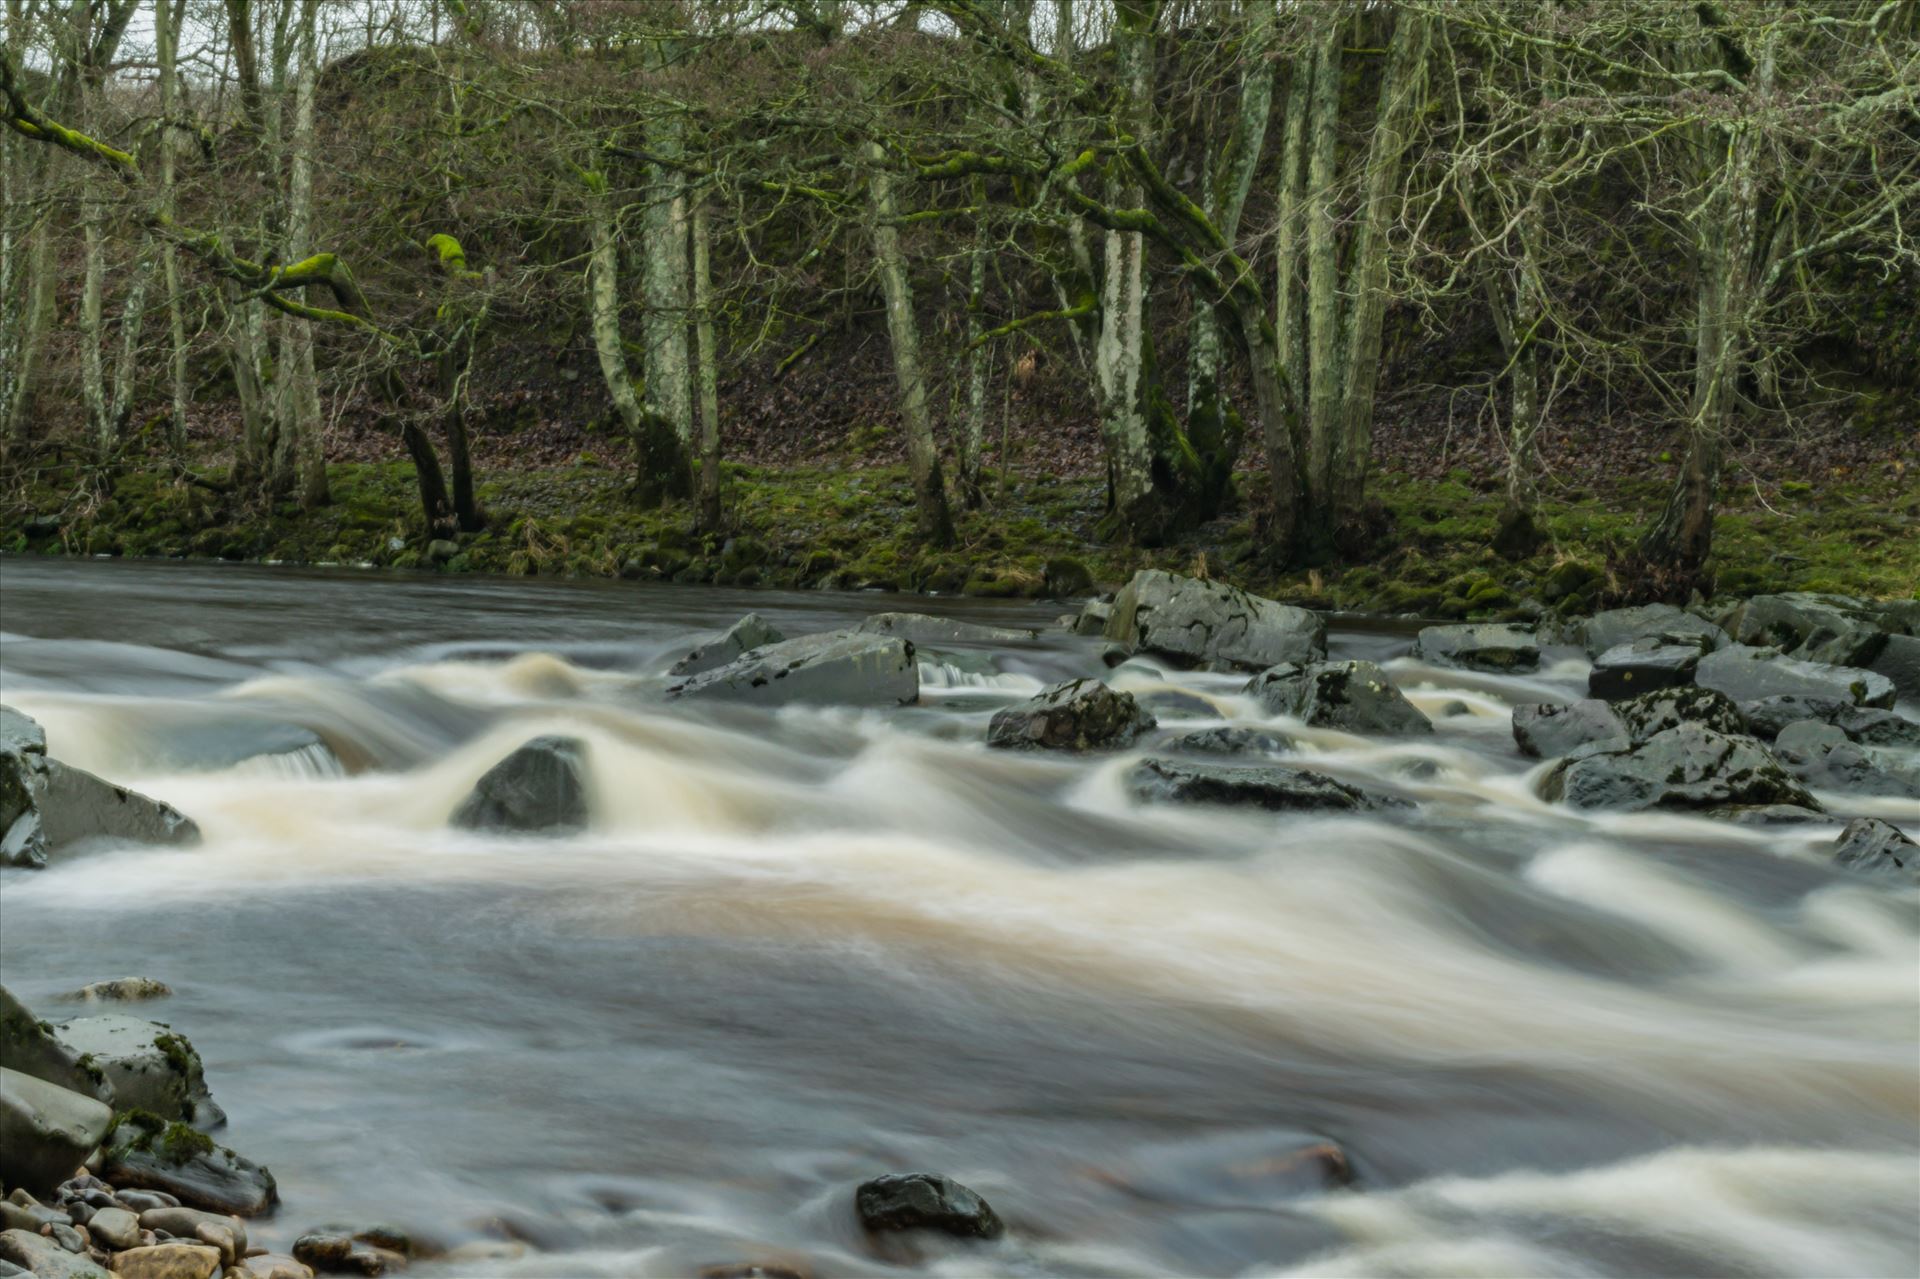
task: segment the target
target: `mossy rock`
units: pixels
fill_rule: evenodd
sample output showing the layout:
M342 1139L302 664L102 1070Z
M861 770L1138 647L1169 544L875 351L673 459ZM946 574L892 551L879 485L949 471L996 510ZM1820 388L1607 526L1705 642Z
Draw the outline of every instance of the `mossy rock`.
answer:
M1056 557L1046 560L1044 567L1045 588L1048 595L1055 598L1070 598L1092 593L1094 586L1093 573L1082 560L1069 557Z

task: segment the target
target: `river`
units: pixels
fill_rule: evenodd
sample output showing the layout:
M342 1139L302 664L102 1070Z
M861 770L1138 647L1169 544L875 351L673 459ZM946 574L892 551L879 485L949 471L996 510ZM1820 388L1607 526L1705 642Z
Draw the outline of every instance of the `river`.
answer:
M274 1169L284 1204L252 1234L278 1247L321 1221L394 1221L441 1242L528 1239L528 1255L460 1266L462 1275L677 1275L754 1258L839 1275L1889 1275L1920 1273L1920 892L1835 874L1817 853L1839 826L1747 827L1684 815L1580 814L1537 801L1508 729L1511 704L1582 695L1586 660L1568 648L1526 678L1437 670L1412 663L1404 631L1335 628L1332 655L1378 659L1439 730L1430 738L1373 742L1275 720L1319 770L1390 785L1419 804L1404 814L1322 817L1130 806L1119 780L1132 755L1065 758L986 751L990 712L1068 674L1099 673L1099 644L1050 627L1061 605L211 566L11 560L0 563L3 696L46 725L50 753L176 804L204 829L199 848L106 852L0 878L0 974L18 997L52 1017L59 991L136 973L169 982L173 998L134 1009L188 1034L232 1123L220 1139ZM1047 629L1039 641L992 649L1000 674L927 662L921 706L894 711L659 704L662 671L697 639L754 610L792 636L887 608ZM555 842L449 831L446 816L484 770L529 737L558 730L588 741L597 818L587 834ZM862 1178L924 1168L984 1194L1010 1226L1003 1241L882 1259L863 1240L850 1200ZM1137 660L1108 675L1177 729L1267 722L1233 676L1166 672ZM1344 1150L1355 1184L1323 1189L1289 1155L1328 1140ZM233 762L293 725L330 748Z

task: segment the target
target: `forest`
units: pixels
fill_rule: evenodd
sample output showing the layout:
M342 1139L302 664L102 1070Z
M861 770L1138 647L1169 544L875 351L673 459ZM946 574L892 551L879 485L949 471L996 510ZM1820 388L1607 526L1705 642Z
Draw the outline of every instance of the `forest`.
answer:
M1920 10L1899 0L1282 3L1235 0L5 0L0 211L0 546L47 553L202 557L1011 595L1068 594L1151 565L1195 569L1314 605L1482 618L1786 587L1907 595L1916 585L1915 425L1920 411Z

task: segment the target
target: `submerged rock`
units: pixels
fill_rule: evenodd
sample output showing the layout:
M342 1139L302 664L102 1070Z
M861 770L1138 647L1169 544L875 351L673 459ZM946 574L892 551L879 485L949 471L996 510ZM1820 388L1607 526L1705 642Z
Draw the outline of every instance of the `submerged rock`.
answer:
M73 1174L106 1135L113 1118L112 1110L100 1100L5 1066L0 1066L0 1177L9 1187L51 1188Z
M673 665L668 673L677 676L693 675L728 664L753 649L780 642L787 637L755 613L748 613L727 630L702 642Z
M100 1176L115 1186L164 1192L178 1200L179 1205L244 1217L258 1216L278 1202L277 1184L269 1171L182 1123L166 1121L142 1111L118 1115L103 1152Z
M1687 645L1703 651L1720 648L1729 642L1729 636L1718 626L1669 604L1653 604L1603 611L1586 620L1577 627L1577 638L1591 659L1607 651L1633 641L1650 639L1665 643Z
M486 772L450 817L450 825L463 829L534 834L564 834L584 830L590 818L585 770L585 744L577 738L547 735L530 740Z
M884 612L867 616L856 629L860 632L900 637L917 645L937 646L946 643L1015 643L1034 640L1039 632L1034 630L981 625L958 620L911 612Z
M1861 818L1848 823L1833 844L1832 859L1835 864L1846 869L1889 877L1920 881L1920 846L1890 823L1874 818Z
M1004 1225L990 1205L974 1191L946 1177L927 1173L883 1175L860 1184L855 1195L855 1209L864 1227L876 1233L929 1230L960 1238L996 1239L1004 1233Z
M990 747L1010 749L1045 749L1075 751L1118 749L1132 744L1142 733L1156 727L1155 716L1141 708L1131 694L1114 690L1098 680L1079 679L1055 684L1024 703L998 711L990 722L987 741Z
M188 1040L163 1024L120 1014L71 1019L55 1028L55 1035L69 1051L101 1072L112 1091L112 1103L117 1110L145 1110L168 1120L182 1119L198 1127L217 1127L225 1117L212 1103L204 1078L202 1061Z
M302 1234L292 1246L293 1258L322 1273L377 1276L405 1269L413 1252L412 1240L407 1233L394 1227L357 1228L330 1224Z
M1760 743L1689 722L1654 734L1643 743L1623 752L1598 752L1565 762L1543 779L1542 796L1582 808L1650 808L1714 809L1729 806L1794 805L1816 811L1819 807L1803 788Z
M1890 679L1863 669L1806 661L1780 655L1776 650L1735 644L1703 657L1695 672L1695 684L1725 693L1737 703L1784 695L1822 698L1871 707L1891 707L1897 694Z
M1202 803L1256 807L1272 811L1360 811L1401 805L1403 801L1374 795L1317 772L1285 766L1237 766L1150 758L1135 766L1127 777L1126 788L1135 799L1152 803Z
M1317 662L1304 666L1289 664L1275 666L1254 677L1244 688L1273 713L1290 715L1310 725L1360 734L1394 735L1432 732L1431 722L1400 693L1377 664L1365 661Z
M906 705L918 701L919 689L914 644L900 638L848 630L805 636L758 648L727 664L699 674L666 690L670 698L711 698L775 705L801 703L882 706Z
M1260 597L1227 585L1154 570L1142 570L1114 597L1104 634L1113 642L1181 665L1258 670L1280 663L1313 661L1325 657L1325 628L1322 619L1309 611Z
M1523 704L1515 706L1512 713L1512 731L1516 743L1523 754L1537 758L1565 756L1585 747L1624 748L1630 744L1627 727L1606 701L1594 697L1567 704Z
M1413 657L1436 665L1494 672L1529 671L1538 668L1540 652L1535 632L1530 628L1504 624L1462 624L1427 627L1419 632L1413 648Z
M1589 674L1588 689L1590 696L1610 701L1620 700L1651 691L1691 684L1702 655L1699 648L1686 644L1676 644L1657 639L1642 639L1615 646L1596 658Z

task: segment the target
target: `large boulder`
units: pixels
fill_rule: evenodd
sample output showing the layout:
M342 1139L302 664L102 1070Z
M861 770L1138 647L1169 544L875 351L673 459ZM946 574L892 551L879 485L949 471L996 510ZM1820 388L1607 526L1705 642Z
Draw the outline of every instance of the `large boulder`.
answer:
M1413 647L1413 656L1434 665L1495 672L1530 671L1538 667L1540 652L1537 637L1532 628L1505 624L1460 624L1426 627L1419 632Z
M1727 634L1718 626L1669 604L1651 604L1604 611L1587 619L1576 628L1576 636L1590 657L1597 657L1608 650L1636 640L1652 639L1668 643L1690 644L1704 651L1721 647L1729 642Z
M1114 598L1104 631L1107 640L1182 666L1256 671L1281 663L1304 663L1325 657L1325 625L1313 612L1260 597L1221 583L1185 577L1158 570L1141 570Z
M1788 769L1812 787L1860 794L1920 798L1920 768L1904 761L1886 758L1876 751L1852 742L1838 726L1804 721L1781 731L1775 743L1775 753Z
M0 1066L0 1181L11 1187L21 1187L36 1191L50 1189L66 1179L89 1157L108 1131L114 1115L110 1107L96 1099L11 1068Z
M1737 806L1793 805L1817 811L1819 807L1801 786L1761 744L1749 738L1729 735L1692 722L1662 731L1624 752L1596 752L1566 762L1548 774L1541 787L1544 798L1583 808L1652 808L1707 809Z
M208 1094L202 1061L188 1040L163 1024L121 1014L75 1018L57 1026L54 1032L64 1047L102 1074L112 1090L112 1103L117 1110L145 1110L168 1120L178 1119L203 1128L217 1127L225 1118Z
M1115 691L1099 680L1079 679L1055 684L1024 703L997 711L990 721L987 740L990 747L1013 749L1044 749L1078 751L1117 749L1131 745L1142 733L1157 726L1154 716L1140 707L1132 694Z
M728 664L752 649L783 641L786 637L756 613L748 613L724 632L709 638L686 654L670 668L670 674L677 676L690 676Z
M1626 726L1631 743L1639 746L1660 733L1684 724L1693 724L1730 736L1744 735L1748 731L1743 717L1731 699L1716 691L1692 686L1652 691L1615 703L1612 709Z
M1734 644L1704 657L1694 673L1697 685L1722 691L1738 703L1787 694L1828 699L1872 707L1892 707L1897 693L1888 678L1863 669L1812 662L1784 656L1774 649Z
M43 868L50 859L101 841L179 845L198 841L198 827L169 805L115 785L47 755L44 735L35 721L8 707L0 718L0 866Z
M1126 788L1135 799L1151 803L1206 804L1255 807L1272 811L1360 811L1400 805L1401 801L1373 795L1328 776L1304 769L1273 765L1229 765L1150 758L1136 765L1127 775Z
M920 691L913 643L896 637L849 630L805 636L758 648L723 666L708 670L668 688L670 698L705 698L775 705L794 703L893 706L916 703Z
M121 1113L107 1138L99 1175L118 1189L157 1190L172 1196L183 1206L243 1217L259 1216L279 1201L276 1183L269 1171L179 1121L168 1122L143 1111Z
M1755 596L1742 607L1733 622L1734 637L1743 645L1777 648L1799 659L1840 666L1866 666L1877 656L1886 642L1888 631L1880 607L1843 595L1803 592Z
M461 829L532 834L564 834L584 830L590 817L585 768L585 744L577 738L549 735L532 739L488 770L452 814L449 823Z
M1920 636L1901 634L1889 634L1878 655L1866 664L1868 669L1890 681L1896 688L1900 696L1920 699Z
M1832 859L1835 864L1847 869L1900 879L1920 881L1920 846L1891 824L1878 819L1862 818L1849 822L1833 844Z
M1609 649L1596 658L1589 673L1588 690L1590 696L1610 701L1621 700L1649 691L1689 685L1703 654L1698 647L1649 638L1626 642Z
M1568 704L1521 704L1514 707L1512 714L1512 731L1515 742L1523 754L1536 758L1550 758L1568 755L1583 748L1620 749L1630 745L1627 727L1605 700L1584 699Z
M104 1074L94 1063L80 1061L79 1054L60 1041L52 1024L39 1020L4 987L0 985L0 1063L14 1070L110 1104L113 1094Z
M0 1274L25 1273L40 1279L115 1279L115 1276L84 1255L68 1252L52 1237L16 1228L0 1231L0 1266L8 1266Z
M898 637L919 646L937 646L948 643L1000 644L1030 641L1038 637L1036 630L989 626L913 612L883 612L866 616L857 628L860 632Z
M1431 722L1400 693L1377 664L1365 660L1277 665L1254 677L1243 689L1273 713L1293 716L1312 726L1331 728L1352 733L1392 735L1432 732Z
M876 1233L927 1230L961 1238L997 1239L1004 1231L1003 1224L990 1205L974 1191L946 1177L927 1173L884 1175L862 1183L855 1193L855 1210L863 1226Z

